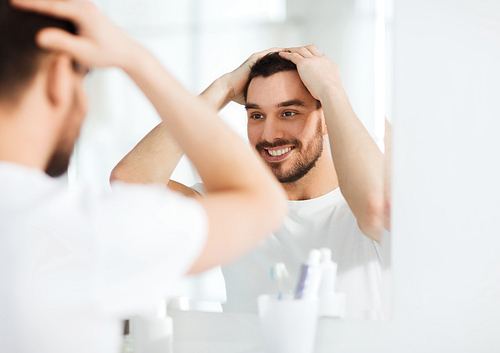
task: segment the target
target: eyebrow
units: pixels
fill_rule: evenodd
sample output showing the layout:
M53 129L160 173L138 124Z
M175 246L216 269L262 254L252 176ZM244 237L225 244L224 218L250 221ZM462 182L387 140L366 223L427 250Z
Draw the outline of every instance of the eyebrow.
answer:
M296 99L292 99L294 100L285 101L278 104L277 107L300 106L304 106L306 105L303 101ZM260 107L258 104L252 103L247 103L245 106L246 111L247 110L252 109L260 109Z
M305 106L305 103L300 100L296 99L292 100L291 100L279 103L277 106L278 107L298 106Z
M246 105L245 103L245 108L246 110L253 109L259 109L260 107L259 105L252 103L247 103Z

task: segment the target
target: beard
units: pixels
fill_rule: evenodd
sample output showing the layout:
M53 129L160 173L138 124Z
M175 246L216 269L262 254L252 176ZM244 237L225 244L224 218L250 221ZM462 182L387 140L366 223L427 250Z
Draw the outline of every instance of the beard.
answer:
M270 148L288 145L294 146L294 150L298 155L295 159L295 161L291 167L285 170L283 166L283 162L268 162L264 159L271 169L273 173L277 178L280 183L292 183L297 181L307 175L314 166L322 154L323 150L323 144L322 121L319 119L315 135L308 141L308 146L304 151L302 142L296 139L280 140L273 143L266 142L266 141L258 143L255 147L260 155L267 153L264 148Z
M53 154L47 166L45 171L49 176L54 177L58 177L66 173L68 169L70 160L72 153L72 149L68 150L67 148L58 148Z
M64 125L61 130L60 137L55 149L49 161L45 170L46 174L52 177L59 177L67 172L69 165L71 156L73 152L75 144L78 138L85 111L78 108L78 99L75 93L75 95L71 107L67 115Z

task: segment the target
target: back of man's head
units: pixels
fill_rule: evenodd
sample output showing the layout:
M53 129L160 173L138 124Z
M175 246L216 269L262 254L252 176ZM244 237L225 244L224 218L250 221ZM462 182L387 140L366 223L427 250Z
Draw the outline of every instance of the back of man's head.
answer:
M292 62L288 60L281 57L278 52L272 52L259 59L252 67L249 76L249 78L243 92L245 100L247 99L247 94L250 83L253 78L261 76L266 78L270 76L279 72L290 71L296 71L297 69L296 65Z
M54 27L63 29L72 33L76 33L75 27L71 22L59 20L42 15L18 10L13 8L10 4L10 0L0 0L0 102L7 102L16 103L22 94L25 87L31 82L38 70L42 58L47 52L40 49L35 43L35 36L37 32L46 27Z

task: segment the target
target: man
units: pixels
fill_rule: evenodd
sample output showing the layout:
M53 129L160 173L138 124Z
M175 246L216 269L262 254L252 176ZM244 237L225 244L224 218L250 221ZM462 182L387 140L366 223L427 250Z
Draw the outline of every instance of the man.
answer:
M204 102L192 96L171 77L153 56L110 23L89 1L16 1L0 0L0 315L1 319L0 352L118 352L121 320L136 314L155 313L159 302L168 296L172 284L187 273L195 273L233 260L256 244L279 225L286 212L285 197L271 173L249 152L247 146L229 130ZM88 106L82 83L88 67L119 66L133 79L153 103L177 142L197 167L207 189L207 197L197 201L158 187L117 184L109 195L98 195L80 184L70 188L59 180L49 177L64 173ZM239 157L237 162L225 154L227 142ZM224 217L231 212L239 217ZM268 212L272 217L262 221Z
M294 280L298 278L301 263L305 262L309 249L327 247L332 250L333 260L338 263L337 291L346 293L346 316L353 318L379 318L384 316L385 272L389 266L388 252L380 246L384 227L389 228L389 189L384 187L384 156L354 113L342 85L337 65L328 61L314 45L280 51L273 49L252 55L242 66L218 79L200 95L219 110L232 100L246 105L248 119L248 137L251 144L270 168L287 192L290 211L281 228L244 258L223 268L227 291L227 301L223 310L255 311L257 296L262 293L275 292L277 285L270 279L269 270L277 262L284 262ZM116 166L111 177L126 181L145 182L166 182L173 188L188 194L194 191L168 179L183 152L170 142L161 124L147 136Z

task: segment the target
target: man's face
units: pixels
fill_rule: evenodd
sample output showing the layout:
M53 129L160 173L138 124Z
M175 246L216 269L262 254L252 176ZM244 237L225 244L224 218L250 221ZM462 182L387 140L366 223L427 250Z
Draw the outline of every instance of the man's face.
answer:
M46 168L46 173L51 176L57 177L63 174L67 171L72 153L80 132L81 127L88 109L88 102L84 87L84 78L88 71L87 69L79 67L75 69L74 78L74 90L72 103L67 113L64 125L62 127L59 140L50 160Z
M322 109L317 107L317 102L306 89L296 71L286 71L277 73L265 78L260 76L252 79L248 88L246 109L248 117L248 135L250 143L258 152L281 183L292 183L300 179L312 169L322 153L323 145L323 135L326 131Z

